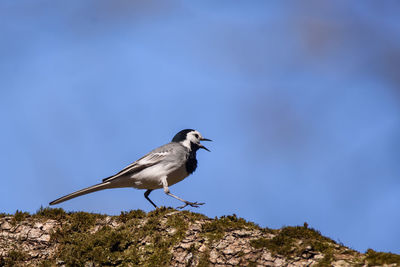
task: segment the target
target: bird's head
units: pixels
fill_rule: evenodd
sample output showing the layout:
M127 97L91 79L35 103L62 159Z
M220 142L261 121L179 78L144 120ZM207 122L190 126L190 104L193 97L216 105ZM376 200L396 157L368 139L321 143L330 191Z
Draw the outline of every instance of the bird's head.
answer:
M184 146L191 150L197 151L200 147L208 151L210 151L204 146L199 142L204 141L213 141L211 140L203 137L198 131L191 129L186 129L177 133L172 140L172 142L176 142L180 143Z

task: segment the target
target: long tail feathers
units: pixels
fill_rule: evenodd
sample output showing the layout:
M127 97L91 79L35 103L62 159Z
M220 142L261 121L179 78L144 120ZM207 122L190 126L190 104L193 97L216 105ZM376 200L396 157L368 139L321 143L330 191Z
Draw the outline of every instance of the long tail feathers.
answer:
M53 205L58 204L76 197L94 192L105 189L110 188L110 182L104 182L106 183L101 183L85 188L67 195L57 199L49 203L51 205Z

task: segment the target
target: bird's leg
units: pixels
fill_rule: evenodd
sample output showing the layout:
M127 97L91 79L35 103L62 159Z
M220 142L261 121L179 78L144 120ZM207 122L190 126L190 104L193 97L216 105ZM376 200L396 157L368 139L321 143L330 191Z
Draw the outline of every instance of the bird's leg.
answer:
M145 198L156 208L158 208L156 204L149 198L149 193L150 195L151 191L153 191L152 189L148 189L144 194Z
M202 205L206 203L190 202L185 200L171 193L170 192L166 178L163 178L162 180L164 192L168 195L172 197L185 203L185 205L177 207L177 208L182 209L188 205L192 206L193 207L200 207L198 206Z

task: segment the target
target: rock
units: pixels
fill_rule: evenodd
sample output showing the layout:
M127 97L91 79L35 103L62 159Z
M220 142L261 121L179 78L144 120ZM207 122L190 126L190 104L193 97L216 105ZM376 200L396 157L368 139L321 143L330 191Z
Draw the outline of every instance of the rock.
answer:
M198 251L203 253L203 252L207 251L207 247L204 243L203 245L201 245L199 249L198 250Z
M43 223L39 222L35 222L33 227L35 228L42 229L43 225Z
M244 229L240 229L242 230L235 230L233 233L234 236L239 237L246 237L250 235L249 233L250 232Z
M236 266L239 264L240 260L239 258L233 257L226 262L226 263L231 265Z
M217 258L216 262L218 263L216 264L226 264L226 260L221 254L221 256Z
M47 221L42 227L42 229L43 231L48 233L52 230L54 229L55 225L55 221Z
M222 241L218 244L216 248L220 250L224 249L224 248L229 244L223 240L224 241Z
M215 264L217 262L218 254L216 250L213 250L210 252L209 259L210 262Z
M27 239L28 237L28 235L31 229L30 228L26 226L22 226L19 232L18 237L21 241L22 239L22 241Z
M9 230L13 227L12 226L8 221L4 221L1 225L0 229L1 228L3 230Z
M324 257L324 255L322 254L316 254L313 258L313 259L318 261L319 260L323 259Z
M244 258L248 261L252 262L256 262L258 258L258 257L257 253L253 252L255 253L251 253L244 255Z
M348 267L352 266L351 264L343 260L340 260L333 262L332 265L334 267Z
M112 221L111 224L112 227L115 228L119 226L119 223L115 221Z
M193 257L193 254L190 252L189 252L184 259L186 263L190 261Z
M39 238L42 234L42 231L41 230L37 228L34 228L30 230L28 234L28 238L31 239L35 239Z
M276 258L274 261L275 266L282 266L283 265L285 261L284 260L280 258Z
M95 266L94 262L89 261L85 263L84 267L95 267Z
M182 262L180 263L184 262L187 254L186 252L181 252L183 253L180 253L176 255L175 256L175 260L178 262Z
M49 242L51 238L51 236L47 234L45 234L41 235L38 239L38 241L43 242Z
M168 228L167 231L169 235L174 235L177 231L177 229L175 228Z
M251 252L252 251L249 247L245 247L247 248L242 249L242 252L245 254L247 254Z
M231 235L227 235L229 236L226 236L225 241L229 243L231 243L237 239Z
M192 243L189 243L185 242L187 243L183 243L179 246L184 249L189 249L192 245Z
M38 251L31 251L28 253L31 257L35 258L38 257L39 253Z
M12 236L12 233L5 231L1 231L0 234L0 238L3 237L1 238L6 238L10 236L11 234Z
M202 226L199 224L193 224L191 228L192 231L198 232L202 230Z
M100 230L102 227L101 225L95 225L91 230L90 228L90 233L93 234Z
M10 229L10 232L15 233L20 233L23 228L23 225L17 225L13 227Z
M171 261L165 265L172 266L205 266L209 265L218 266L288 266L292 267L309 266L316 266L326 255L314 248L308 246L301 250L311 240L302 241L300 235L292 244L293 248L290 257L279 255L275 256L276 251L272 251L261 242L255 243L260 237L266 240L278 235L280 231L266 231L261 229L244 226L225 227L214 229L209 227L205 233L202 225L212 223L213 219L197 219L193 221L188 213L184 213L181 219L188 224L184 235L175 235L181 228L169 226L167 222L172 213L159 216L159 222L150 227L146 223L151 219L157 218L157 211L149 217L143 218L133 218L125 223L121 222L118 217L107 216L96 220L92 226L84 229L81 238L89 238L102 228L106 226L111 227L116 235L121 230L124 235L132 231L140 231L147 227L145 234L128 240L121 238L123 243L116 243L116 253L110 256L110 263L125 266L150 265L145 261L150 257L165 257ZM20 252L26 260L13 265L18 266L42 266L46 260L55 266L68 266L72 264L65 258L66 263L55 257L66 244L59 244L58 238L51 238L52 233L63 227L68 227L72 224L67 215L58 221L51 219L46 220L28 216L23 222L17 222L14 226L12 217L0 217L0 266L5 262L1 260L11 251L15 251L14 257L18 258ZM338 267L343 267L366 264L365 255L351 250L342 246L336 246L331 242L332 261L328 265ZM102 265L95 258L79 265L90 267ZM222 232L222 238L211 241L207 236L214 231ZM157 241L165 249L158 255ZM99 244L109 245L107 240L100 239ZM107 253L113 252L114 246L105 248ZM96 253L102 253L102 247L96 247ZM125 256L132 257L125 263ZM179 216L180 212L176 212L174 216ZM110 238L120 237L111 235L110 234ZM112 245L117 241L110 240ZM79 230L75 233L79 235ZM70 231L70 235L75 237Z
M274 259L271 254L272 253L266 252L265 251L262 255L262 259L265 261L274 261Z
M221 252L227 255L230 255L235 254L241 250L240 247L236 246L232 244L230 245L229 245Z

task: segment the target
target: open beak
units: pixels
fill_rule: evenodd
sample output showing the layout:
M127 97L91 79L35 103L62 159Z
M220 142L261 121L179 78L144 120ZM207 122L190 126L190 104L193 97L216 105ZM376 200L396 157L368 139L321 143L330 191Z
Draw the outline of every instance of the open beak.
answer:
M210 150L206 148L206 147L201 144L197 145L201 148L206 150L210 152ZM205 138L201 138L200 141L212 141L212 140Z

